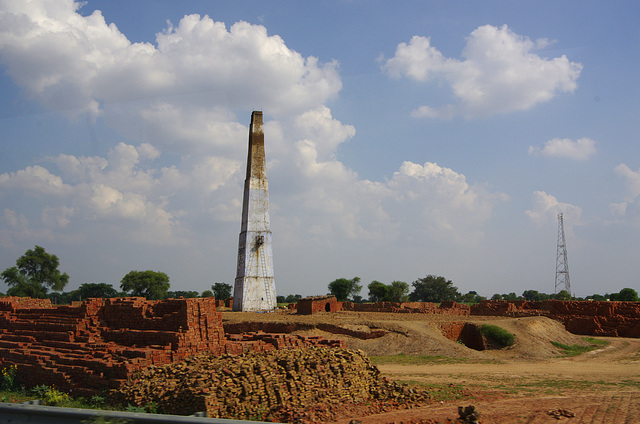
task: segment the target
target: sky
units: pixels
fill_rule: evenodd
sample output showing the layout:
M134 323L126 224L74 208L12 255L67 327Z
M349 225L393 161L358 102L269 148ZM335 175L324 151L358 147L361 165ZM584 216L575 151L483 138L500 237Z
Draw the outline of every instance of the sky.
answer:
M0 0L0 269L11 267L22 254L37 244L60 258L60 270L70 276L67 292L91 281L118 285L129 270L158 270L170 276L171 290L208 290L214 282L234 282L251 111L263 110L277 294L325 295L329 281L360 276L365 298L369 282L414 281L427 275L444 276L463 293L473 290L484 296L529 290L554 293L559 213L563 213L571 291L577 296L614 293L627 286L640 291L640 111L638 2L631 1L422 1L330 0L318 2L251 0L244 1Z

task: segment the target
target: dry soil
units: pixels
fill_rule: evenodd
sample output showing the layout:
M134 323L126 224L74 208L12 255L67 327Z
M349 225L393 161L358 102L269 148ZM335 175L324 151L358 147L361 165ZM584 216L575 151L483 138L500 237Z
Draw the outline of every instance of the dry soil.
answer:
M512 318L488 317L465 317L412 314L363 313L345 312L300 316L282 312L265 314L223 312L223 322L257 321L298 323L302 329L298 333L343 339L350 348L362 349L371 357L400 354L436 357L421 364L403 365L396 361L378 365L382 373L390 379L434 390L443 396L442 400L428 406L390 413L345 419L340 424L356 419L365 424L412 422L431 419L444 423L456 420L458 406L474 405L481 413L481 423L546 423L560 420L573 424L600 423L640 423L640 339L598 338L609 343L605 346L574 357L563 356L564 351L550 343L554 341L567 345L588 344L583 337L568 333L560 323L544 317ZM516 342L512 347L496 350L476 351L443 336L438 328L453 322L491 323L502 327L516 335ZM384 337L365 339L318 330L317 325L327 324L365 334L372 330L386 330Z

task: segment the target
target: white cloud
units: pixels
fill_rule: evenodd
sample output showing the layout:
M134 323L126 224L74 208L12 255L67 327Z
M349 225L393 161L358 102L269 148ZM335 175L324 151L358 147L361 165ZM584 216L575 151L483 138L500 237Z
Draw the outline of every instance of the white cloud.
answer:
M620 164L614 168L615 173L624 178L626 185L628 193L628 198L633 199L637 198L640 194L640 169L634 172L625 164Z
M160 152L147 145L142 145L139 152L134 146L120 143L109 152L108 159L97 157L75 157L67 154L48 159L57 165L63 174L68 177L70 184L41 166L28 167L20 171L0 175L0 194L19 189L14 195L16 204L22 204L26 194L40 202L40 221L42 229L51 230L79 231L82 221L90 221L107 233L115 229L115 233L126 236L132 224L140 230L145 228L159 239L165 238L167 242L179 238L179 226L171 211L167 209L167 194L158 186L166 175L139 164L140 156L156 156ZM15 213L5 213L5 222L15 230L18 222L22 222L21 228L29 224L33 232L38 230L36 221L20 220ZM37 210L38 206L30 205L30 209Z
M491 25L477 27L467 38L467 43L462 53L462 60L444 57L430 42L428 37L415 36L407 43L399 43L394 56L382 64L382 69L393 78L406 77L422 83L439 78L448 82L457 101L455 104L440 106L421 106L411 114L416 117L445 118L460 115L471 118L529 109L540 103L545 102L563 92L573 92L577 86L576 81L582 71L582 65L568 60L565 55L548 60L533 52L548 45L548 40L539 40L535 43L526 37L514 33L505 25L499 28Z
M33 193L54 196L64 196L68 194L71 187L64 183L60 177L52 174L46 169L38 165L34 165L13 173L8 173L0 174L0 188L4 188L18 190L22 190Z
M326 158L333 154L338 146L355 135L355 128L350 125L345 125L333 118L330 109L325 106L321 106L315 109L307 111L295 118L295 125L301 137L307 139L316 140L316 147L320 149L318 155L322 158Z
M491 217L496 203L506 200L506 196L498 193L492 194L480 187L468 185L465 176L451 169L442 167L434 163L427 162L422 165L405 161L387 185L391 189L393 202L388 205L394 218L399 221L405 219L400 217L412 217L411 221L403 223L406 227L404 231L405 236L416 237L428 234L446 239L453 238L455 242L476 243L483 235L481 228Z
M199 99L208 107L217 106L248 109L257 104L269 110L272 115L308 110L336 95L341 88L341 82L336 70L337 62L320 64L317 58L303 56L287 47L278 35L268 35L265 26L239 22L227 29L225 23L213 21L209 16L189 15L181 19L177 26L170 26L156 37L157 47L148 43L132 43L112 24L107 24L99 10L84 18L76 12L81 5L68 0L56 2L41 0L31 2L5 1L0 32L0 53L11 77L34 97L51 109L60 109L75 113L83 111L96 115L101 112L104 104L144 99L148 104L147 109L152 110L159 96L173 96L174 107L181 101L175 95L196 94L209 94Z
M71 217L74 215L74 209L66 206L62 206L60 207L46 207L42 210L42 214L41 218L43 223L45 227L50 228L63 228L67 226L70 222Z
M637 172L632 170L625 164L620 164L613 169L616 174L624 179L626 194L622 202L616 203L611 203L609 206L612 214L618 219L628 218L640 221L640 210L638 206L637 199L640 194L640 168Z
M166 248L185 262L201 260L222 268L233 262L240 216L250 110L259 105L265 109L265 132L273 227L278 229L274 248L292 255L304 252L316 262L317 254L343 256L375 247L395 249L390 240L424 248L426 239L444 240L457 246L478 243L495 207L505 197L468 182L463 174L431 163L404 162L388 181L365 181L335 157L337 148L355 135L355 128L336 119L325 103L339 92L341 85L336 63L320 64L316 58L304 57L287 47L281 37L268 35L264 27L241 22L228 27L207 17L191 15L157 35L157 45L130 42L114 25L107 25L98 11L86 18L76 14L76 4L63 0L46 4L42 1L8 3L0 27L0 55L12 78L35 99L53 110L64 109L68 114L89 113L131 140L113 145L106 155L84 156L65 154L47 158L47 164L0 175L0 197L12 192L12 210L0 224L0 234L10 240L23 240L25 234L48 234L57 241L65 235L79 245L105 252L100 246L118 246L128 260L142 252ZM219 252L219 258L202 252ZM36 199L28 203L25 193Z
M585 160L596 154L595 141L588 138L581 138L577 140L554 138L544 143L542 147L529 146L528 153L533 155L555 157L560 157L578 160Z
M539 226L542 226L555 221L558 213L563 213L568 228L581 223L582 208L571 204L558 202L557 198L542 191L535 191L532 196L532 200L533 206L531 210L525 211L526 215L535 223Z

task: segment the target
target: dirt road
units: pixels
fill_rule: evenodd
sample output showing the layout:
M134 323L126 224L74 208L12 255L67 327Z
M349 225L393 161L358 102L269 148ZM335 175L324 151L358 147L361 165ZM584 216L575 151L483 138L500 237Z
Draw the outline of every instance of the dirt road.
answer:
M381 372L390 379L425 386L459 385L470 391L464 399L446 400L431 406L405 411L359 418L363 424L372 424L415 421L428 418L444 422L458 418L457 407L473 404L481 413L481 423L548 423L557 421L556 415L570 424L596 424L640 423L640 340L608 338L610 344L606 347L574 357L556 358L538 360L502 359L495 363L476 362L452 364L416 365L378 365Z

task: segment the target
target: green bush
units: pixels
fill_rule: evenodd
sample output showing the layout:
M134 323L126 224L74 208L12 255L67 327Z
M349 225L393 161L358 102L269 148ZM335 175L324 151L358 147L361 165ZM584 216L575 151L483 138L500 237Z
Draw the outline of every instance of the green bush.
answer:
M481 332L486 339L495 344L501 347L507 347L513 345L515 341L515 335L509 332L502 328L495 325L486 324L481 326Z
M16 390L19 386L17 378L17 365L12 365L6 368L2 368L1 372L0 383L0 389L9 391Z

